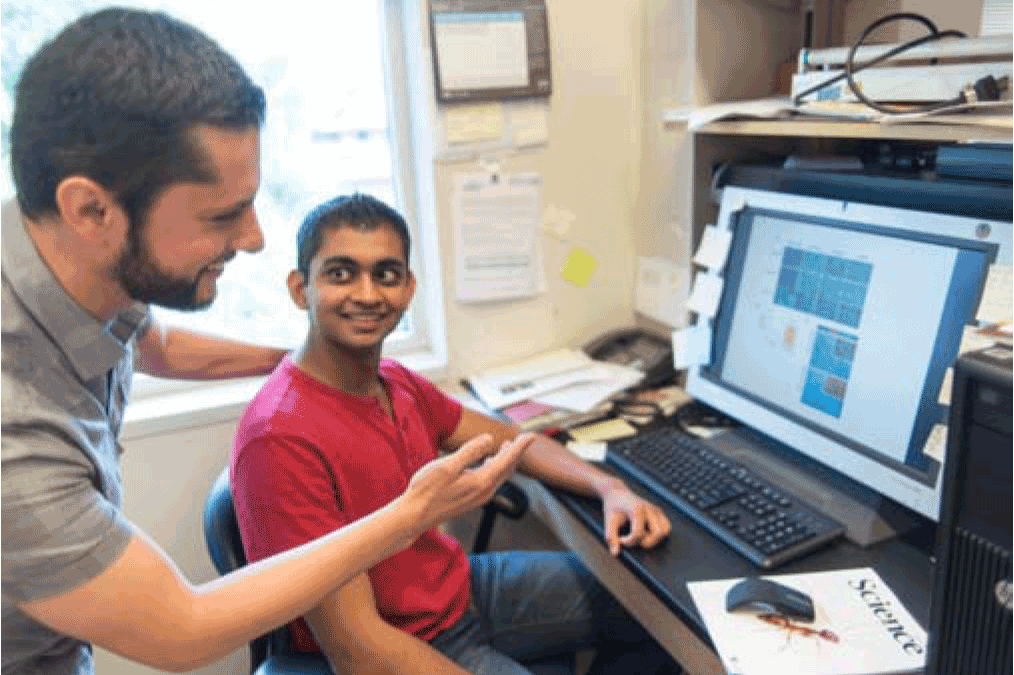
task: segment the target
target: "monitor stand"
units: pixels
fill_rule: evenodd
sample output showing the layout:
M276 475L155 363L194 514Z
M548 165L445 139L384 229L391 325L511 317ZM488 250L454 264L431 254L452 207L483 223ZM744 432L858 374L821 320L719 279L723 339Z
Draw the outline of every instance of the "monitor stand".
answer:
M846 528L846 537L858 545L864 547L895 537L911 530L921 523L917 514L842 475L798 454L782 443L745 426L729 429L709 439L703 439L707 445L728 458L745 466L787 493L796 496L840 523Z

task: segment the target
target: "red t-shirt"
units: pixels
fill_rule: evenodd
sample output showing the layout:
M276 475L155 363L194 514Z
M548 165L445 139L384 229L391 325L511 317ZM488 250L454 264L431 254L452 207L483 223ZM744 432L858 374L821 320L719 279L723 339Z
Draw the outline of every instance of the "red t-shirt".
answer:
M403 493L416 470L436 457L438 447L451 435L460 420L462 406L417 374L392 361L383 359L379 369L395 414L391 419L376 398L353 395L333 388L309 376L287 358L282 361L243 413L230 459L232 493L246 553L251 562L282 552L323 536L382 507ZM457 621L468 606L470 594L469 562L459 542L433 528L419 537L411 547L377 564L368 571L379 614L390 624L425 640L431 639ZM290 624L294 647L303 651L320 651L303 619Z

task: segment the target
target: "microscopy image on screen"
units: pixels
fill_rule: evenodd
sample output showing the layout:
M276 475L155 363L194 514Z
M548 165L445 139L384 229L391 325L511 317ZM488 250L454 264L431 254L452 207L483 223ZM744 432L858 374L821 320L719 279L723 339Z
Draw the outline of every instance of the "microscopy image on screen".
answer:
M823 326L819 326L815 338L801 399L803 403L837 418L841 415L858 340L855 336Z
M803 312L855 328L859 327L873 266L867 263L786 246L784 250L774 298L776 304Z

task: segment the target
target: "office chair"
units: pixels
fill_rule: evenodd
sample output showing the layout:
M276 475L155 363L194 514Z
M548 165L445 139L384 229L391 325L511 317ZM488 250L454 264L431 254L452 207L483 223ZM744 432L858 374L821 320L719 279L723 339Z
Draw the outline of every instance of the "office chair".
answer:
M222 576L241 567L247 563L230 490L228 466L221 473L209 492L205 506L203 527L208 552L216 569ZM333 675L329 664L323 655L297 652L290 649L288 629L283 626L268 634L254 639L250 644L250 665L252 675ZM496 514L501 513L513 519L519 518L527 511L528 502L523 492L513 484L505 483L485 506L473 549L477 553L486 551ZM566 653L523 664L535 675L573 675L576 661L575 654Z
M529 502L524 492L513 483L505 482L498 489L492 498L482 508L482 513L473 543L472 553L483 553L487 551L497 515L501 514L513 520L517 520L524 516L528 510Z
M220 474L208 495L205 506L203 523L206 544L213 563L219 574L224 575L247 564L229 485L229 471L227 466ZM259 637L250 642L250 671L256 675L333 675L325 657L320 654L306 654L293 651L289 648L289 636L287 627L283 626L270 633Z

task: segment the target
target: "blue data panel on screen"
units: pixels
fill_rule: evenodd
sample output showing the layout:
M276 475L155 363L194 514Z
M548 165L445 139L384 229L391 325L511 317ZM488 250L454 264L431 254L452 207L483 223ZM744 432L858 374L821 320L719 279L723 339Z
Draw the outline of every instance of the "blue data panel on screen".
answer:
M814 342L801 399L803 403L828 414L836 418L840 417L858 340L855 336L823 326L818 326Z
M873 265L836 256L786 247L783 254L774 300L776 304L855 328L859 326Z

